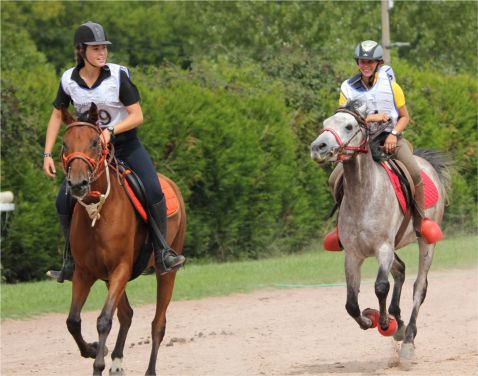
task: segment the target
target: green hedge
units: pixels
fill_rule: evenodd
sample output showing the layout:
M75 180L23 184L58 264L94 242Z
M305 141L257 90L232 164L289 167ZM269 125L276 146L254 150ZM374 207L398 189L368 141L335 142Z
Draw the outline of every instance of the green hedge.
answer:
M186 253L188 257L224 260L236 258L258 258L280 253L297 251L318 238L334 224L326 216L333 204L325 184L329 168L320 168L310 160L308 147L319 131L321 121L336 108L339 83L356 70L352 62L339 62L333 65L317 56L292 48L278 55L272 55L261 63L244 60L240 63L230 61L227 55L203 62L198 56L188 71L175 66L132 68L134 81L141 91L145 122L140 129L140 136L153 157L158 170L174 179L179 185L185 197L188 215ZM27 33L7 28L2 34L2 190L12 190L15 194L16 209L2 225L2 278L9 282L41 279L48 268L59 267L62 241L55 211L54 201L61 177L54 181L48 180L41 171L45 131L58 83L55 70L38 51ZM452 232L461 224L468 230L476 230L477 190L476 169L477 115L476 75L444 75L433 71L419 70L398 60L394 64L398 79L405 91L413 120L406 136L418 147L433 148L449 152L455 164L451 202L446 215L446 225Z

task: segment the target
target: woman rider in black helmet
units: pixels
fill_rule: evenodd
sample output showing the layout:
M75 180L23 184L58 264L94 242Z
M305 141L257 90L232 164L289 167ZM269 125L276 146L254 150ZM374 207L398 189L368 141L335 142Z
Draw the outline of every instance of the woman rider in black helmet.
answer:
M144 186L151 220L155 222L165 239L167 231L166 203L162 190L157 178L156 171L149 155L137 136L137 127L144 122L140 102L140 95L135 85L130 80L129 70L125 67L107 62L108 46L112 43L108 41L102 25L88 21L76 30L74 37L77 65L63 73L48 126L45 140L43 171L49 177L54 178L56 174L55 164L52 158L52 151L62 122L61 109L66 108L72 103L78 115L86 112L93 101L97 105L100 117L99 122L103 135L107 142L113 142L115 146L116 156L127 163L140 178ZM60 271L49 271L47 274L61 282L66 279L71 280L74 269L74 264L69 245L69 235L72 210L72 199L66 188L64 181L57 196L56 205L60 221L66 240L62 267ZM178 255L169 247L164 247L152 230L155 264L164 272L169 272L183 265L185 261L184 256Z

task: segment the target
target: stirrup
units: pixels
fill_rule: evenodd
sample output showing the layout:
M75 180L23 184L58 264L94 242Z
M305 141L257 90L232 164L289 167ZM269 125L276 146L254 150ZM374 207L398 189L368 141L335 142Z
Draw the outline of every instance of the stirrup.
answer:
M434 221L426 216L422 221L420 228L420 232L425 241L429 244L433 244L443 239L443 234L441 229L439 225Z
M178 255L173 249L169 247L170 248L159 250L161 251L154 250L155 265L158 267L162 275L178 269L184 265L187 259L182 255ZM178 259L171 265L166 265L165 260L169 253L173 257Z
M70 261L64 261L64 263L63 263L60 271L50 270L46 272L47 276L53 279L56 279L58 283L62 283L66 280L67 280L71 281L72 279L75 267L73 260L68 260Z
M344 249L340 243L338 231L338 227L336 225L335 229L325 236L323 243L323 248L328 251L340 251Z

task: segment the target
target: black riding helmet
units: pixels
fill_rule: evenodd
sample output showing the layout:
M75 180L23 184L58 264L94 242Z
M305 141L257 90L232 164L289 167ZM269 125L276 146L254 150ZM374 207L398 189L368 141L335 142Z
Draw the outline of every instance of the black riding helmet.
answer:
M383 60L383 49L381 45L374 41L370 40L366 40L358 44L355 49L355 55L354 55L356 62L358 59L375 60L379 61Z
M74 35L74 45L77 46L82 44L89 45L107 45L112 44L107 38L103 28L100 24L89 21L79 26Z

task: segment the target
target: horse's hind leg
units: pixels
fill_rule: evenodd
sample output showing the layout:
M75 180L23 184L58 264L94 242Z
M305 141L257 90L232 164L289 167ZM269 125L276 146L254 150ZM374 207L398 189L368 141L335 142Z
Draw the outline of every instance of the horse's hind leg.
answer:
M345 269L347 288L347 299L345 307L350 316L355 319L361 328L365 330L370 328L372 325L372 321L367 317L361 314L358 302L358 294L360 289L361 275L360 268L364 260L359 258L347 252L345 253Z
M86 358L96 358L98 343L87 343L83 338L81 331L81 310L89 294L91 287L94 282L93 279L86 276L78 270L74 274L72 284L72 300L68 317L66 323L69 331L77 344L82 356Z
M128 331L131 325L133 314L133 310L130 305L125 291L118 305L117 314L120 325L119 331L115 346L111 356L112 358L112 365L109 371L110 375L124 375L124 371L122 365L123 353Z
M152 376L156 375L156 364L159 347L165 335L166 323L166 311L172 296L176 272L174 271L164 275L160 275L160 271L156 269L157 285L157 298L155 318L152 323L152 346L148 368L146 372L146 376Z
M405 280L405 265L403 261L395 254L393 265L392 263L391 273L394 279L394 285L392 297L391 302L389 308L389 313L393 315L397 321L398 327L397 331L394 335L394 339L398 341L403 340L405 333L405 327L403 322L401 319L400 300L402 288L403 284Z
M433 259L435 244L426 244L423 238L419 238L419 247L420 251L419 268L417 278L414 284L413 297L413 307L409 323L406 329L404 341L402 345L400 355L402 358L411 359L414 355L414 339L417 333L416 321L420 307L426 296L428 282L427 279L427 275Z

